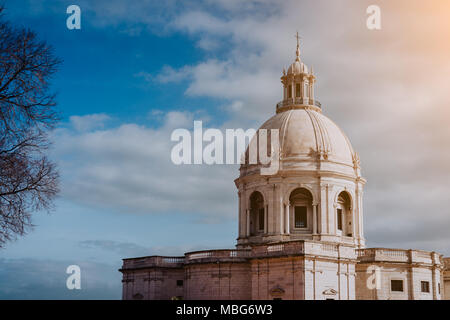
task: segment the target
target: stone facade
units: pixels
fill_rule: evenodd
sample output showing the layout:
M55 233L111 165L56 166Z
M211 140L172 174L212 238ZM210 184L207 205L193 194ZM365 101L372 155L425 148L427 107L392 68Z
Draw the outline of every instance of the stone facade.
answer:
M358 250L358 263L356 266L357 277L356 298L366 300L439 300L443 299L443 288L444 284L443 275L444 268L442 255L433 252L429 252L417 250L409 250L378 248ZM401 282L402 290L396 290L392 285L392 281ZM377 279L373 276L377 274Z
M446 300L450 300L450 258L444 258L444 271L443 275L444 283L444 292L443 292L445 301Z
M252 300L283 299L294 299L298 300L311 299L355 299L355 266L357 262L355 251L352 246L308 240L300 240L267 245L256 245L249 249L225 250L215 250L186 253L184 257L163 257L159 256L125 259L122 270L123 276L123 299L161 299L178 298L199 300L208 299L218 300L239 299Z
M315 75L300 59L300 48L297 42L296 59L282 76L283 100L276 105L276 114L264 123L257 132L270 132L278 136L278 145L272 145L272 140L267 140L267 150L271 150L271 162L277 164L277 170L266 174L267 165L252 161L252 145L260 156L259 133L253 138L245 155L246 162L240 166L240 175L235 181L239 197L237 249L190 252L181 257L165 257L159 256L125 259L120 270L123 275L123 299L210 299L219 300L240 299L345 300L364 299L368 300L391 299L450 299L450 261L437 253L414 250L365 248L363 224L363 189L366 182L362 176L359 158L343 131L332 121L322 114L322 106L314 97Z
M125 259L121 271L123 275L123 299L147 299L151 300L168 299L209 300L264 300L279 299L302 300L387 300L439 300L449 296L450 280L450 259L444 260L438 253L414 250L388 249L384 248L356 249L348 245L308 240L300 240L267 245L257 245L249 249L199 251L186 253L184 257L163 257L159 256ZM395 291L391 284L393 280L402 282L401 290Z

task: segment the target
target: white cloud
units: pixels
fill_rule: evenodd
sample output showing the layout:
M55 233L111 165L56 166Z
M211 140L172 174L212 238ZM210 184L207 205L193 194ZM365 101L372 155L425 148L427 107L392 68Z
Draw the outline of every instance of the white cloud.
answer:
M93 114L82 116L77 116L75 115L70 117L69 120L72 126L78 131L83 132L105 127L104 126L105 122L111 119L108 115L107 115L103 113L99 114Z
M190 66L186 66L178 70L176 70L169 66L164 66L161 72L157 75L156 80L157 81L163 83L175 82L179 82L189 77L191 70Z
M191 71L191 67L187 66L177 70L174 69L170 66L164 66L158 74L154 75L150 73L142 71L133 76L143 78L147 82L151 83L152 82L157 82L165 84L170 83L176 83L182 81L190 77Z
M159 128L154 129L134 124L124 124L111 129L86 132L74 131L69 128L59 129L55 132L55 155L60 161L63 182L62 193L65 198L97 207L104 207L121 212L158 214L165 213L188 213L214 217L218 221L235 216L236 206L235 189L232 177L238 174L237 166L208 166L188 165L176 166L170 161L171 149L176 143L170 140L171 131L176 128L192 128L194 115L186 112L170 112L165 114L164 121Z

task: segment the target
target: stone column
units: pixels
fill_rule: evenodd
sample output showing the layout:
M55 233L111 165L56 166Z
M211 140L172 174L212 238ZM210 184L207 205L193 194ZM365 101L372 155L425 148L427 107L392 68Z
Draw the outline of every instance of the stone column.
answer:
M359 208L358 216L359 218L359 237L362 238L364 237L363 222L363 204L362 200L363 192L362 190L359 190L358 196L358 200L359 204L358 208ZM358 188L359 189L359 185Z
M329 218L329 224L328 228L330 233L334 235L338 234L337 233L337 217L336 212L337 214L336 207L336 203L334 203L334 199L332 199L331 195L333 191L333 185L327 185L326 191L327 203L328 211L327 215Z
M408 299L411 300L416 300L415 290L414 290L416 285L415 281L414 272L414 268L415 267L411 267L408 271L408 284L407 288L408 292ZM411 266L413 265L413 250L409 249L411 250L408 250L408 259ZM418 288L419 290L421 289L419 288Z
M283 200L280 196L279 203L279 212L277 216L278 218L278 228L279 234L283 234L283 227L282 220L284 213L284 207ZM281 195L281 192L280 193Z
M246 236L249 237L250 235L250 211L248 208L246 211Z
M352 224L352 237L355 238L356 238L355 231L356 233L355 222L355 211L353 207L353 205L350 207L352 220L351 222Z
M313 235L316 235L317 233L317 205L315 202L313 205Z
M301 77L300 80L300 98L302 98L302 102L305 97L305 80L304 82L303 77Z
M434 252L431 253L433 266L432 267L432 286L431 291L432 289L433 300L437 300L438 288L437 289L436 278L436 268L434 256Z
M319 232L322 234L329 234L328 222L328 218L327 213L328 213L327 202L328 204L327 195L327 186L325 185L321 185L320 208L320 215L321 219L320 230Z
M281 184L274 184L272 190L272 202L270 207L269 205L268 219L269 223L268 228L268 233L271 234L278 234L276 235L282 234L282 225L281 227L282 221L281 216L283 212L282 191Z
M238 191L239 203L239 220L238 232L239 238L241 238L245 236L245 222L244 224L245 219L243 209L243 195L241 191Z
M290 216L291 210L291 206L290 202L287 206L287 208L285 218L285 232L286 234L290 234Z
M267 204L264 208L264 233L267 234L268 230L268 206Z

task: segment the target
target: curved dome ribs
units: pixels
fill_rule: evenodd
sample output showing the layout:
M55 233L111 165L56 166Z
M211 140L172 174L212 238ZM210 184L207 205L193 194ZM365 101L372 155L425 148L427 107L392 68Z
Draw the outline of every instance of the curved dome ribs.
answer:
M280 159L281 161L283 156L284 158L286 155L284 151L284 146L286 133L289 121L291 114L291 112L288 113L287 112L284 120L282 124L282 128L281 129L282 133L280 136L280 137L282 140L280 144Z
M306 110L307 114L310 116L312 124L313 124L316 138L318 157L327 159L330 152L332 152L332 146L329 137L328 132L319 119L317 115L314 111Z

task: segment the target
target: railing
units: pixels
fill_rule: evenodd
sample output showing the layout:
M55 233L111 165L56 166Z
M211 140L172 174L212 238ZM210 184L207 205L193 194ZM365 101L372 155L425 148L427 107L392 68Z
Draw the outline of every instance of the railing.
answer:
M361 249L357 250L357 254L358 258L362 261L381 261L404 262L412 262L429 263L433 263L433 253L429 252L414 250L393 249L383 248L372 248L368 249Z
M251 251L243 249L242 250L228 249L223 250L215 250L201 251L185 253L186 261L190 261L202 259L225 259L242 258L246 258L250 256Z
M334 244L322 244L321 246L323 251L334 252L332 253L338 252L338 246Z
M284 251L284 244L276 244L278 245L273 245L267 246L267 252L277 252Z
M283 255L287 255L304 254L304 243L300 241L295 242L280 243L276 244L254 246L252 249L252 257L278 256Z
M138 258L124 259L123 265L123 269L143 268L150 267L179 267L184 263L185 259L184 257L177 257L155 256L150 256L148 257Z
M276 107L277 110L282 107L293 105L313 105L319 108L321 108L321 103L318 101L314 99L304 98L291 98L282 101L277 104Z
M161 257L163 262L164 263L175 264L184 263L184 257Z
M401 261L405 262L409 260L409 255L407 250L398 249L376 248L369 249L357 249L357 256L363 260L382 260L397 261Z

